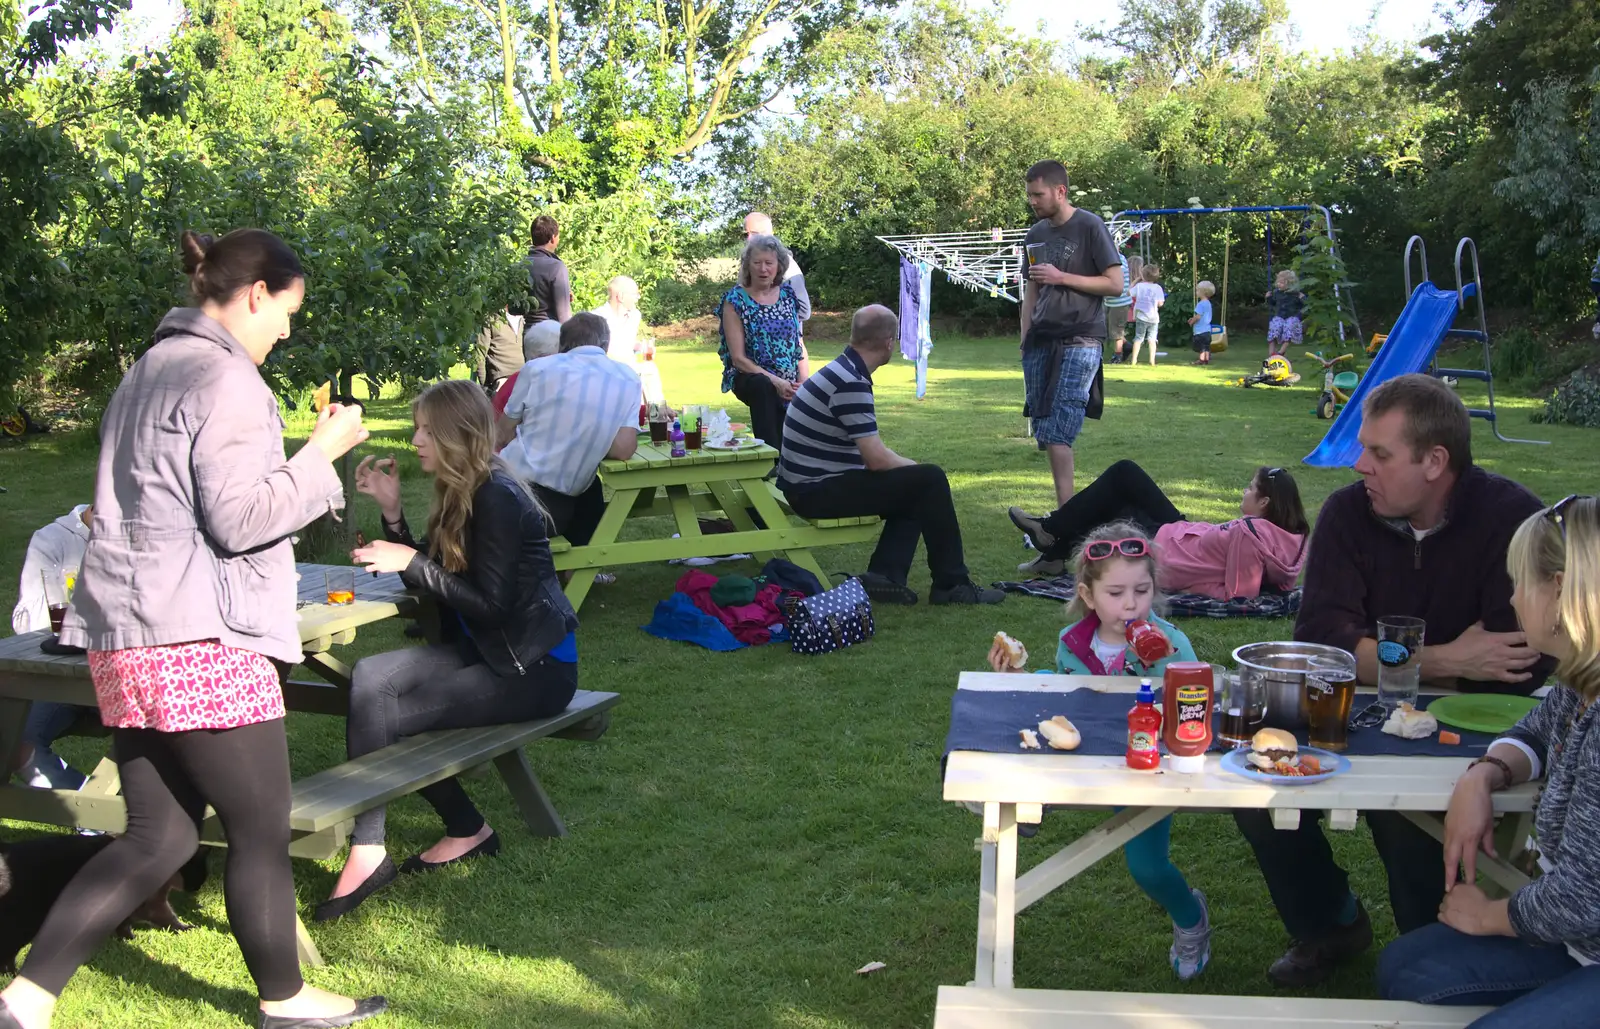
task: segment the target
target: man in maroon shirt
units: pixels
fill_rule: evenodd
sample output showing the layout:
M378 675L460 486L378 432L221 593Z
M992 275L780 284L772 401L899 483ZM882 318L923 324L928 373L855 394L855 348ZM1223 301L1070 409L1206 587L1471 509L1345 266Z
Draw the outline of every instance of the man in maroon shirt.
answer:
M1470 416L1454 391L1429 375L1398 376L1374 389L1363 406L1362 453L1355 466L1363 480L1334 492L1320 510L1310 543L1295 639L1336 646L1356 654L1360 682L1377 683L1376 619L1394 615L1420 616L1427 624L1421 676L1429 682L1472 692L1529 693L1543 683L1553 664L1527 645L1510 603L1512 589L1505 564L1509 540L1520 523L1543 506L1529 490L1472 464ZM1335 861L1320 825L1321 812L1303 811L1298 829L1278 832L1265 811L1240 811L1235 819L1253 849L1293 943L1267 974L1281 986L1305 986L1325 980L1336 965L1370 947L1373 933L1366 913ZM1444 891L1443 846L1396 811L1373 811L1366 818L1387 873L1392 908L1401 934L1433 922Z

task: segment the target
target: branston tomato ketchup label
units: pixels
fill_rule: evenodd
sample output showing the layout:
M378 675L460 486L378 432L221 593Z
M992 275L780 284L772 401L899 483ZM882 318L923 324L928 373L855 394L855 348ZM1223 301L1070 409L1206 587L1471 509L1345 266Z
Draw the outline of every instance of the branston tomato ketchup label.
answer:
M1173 732L1178 740L1186 742L1199 742L1205 739L1209 729L1209 707L1210 691L1203 686L1185 685L1176 688L1176 714L1177 724Z

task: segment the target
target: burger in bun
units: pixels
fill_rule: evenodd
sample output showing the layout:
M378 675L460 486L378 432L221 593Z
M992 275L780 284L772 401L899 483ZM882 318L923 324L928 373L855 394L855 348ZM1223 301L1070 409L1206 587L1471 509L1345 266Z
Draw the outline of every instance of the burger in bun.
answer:
M1298 761L1298 746L1295 737L1290 733L1280 729L1266 728L1257 732L1252 738L1249 751L1245 759L1251 766L1266 772L1275 773L1281 764L1296 765Z

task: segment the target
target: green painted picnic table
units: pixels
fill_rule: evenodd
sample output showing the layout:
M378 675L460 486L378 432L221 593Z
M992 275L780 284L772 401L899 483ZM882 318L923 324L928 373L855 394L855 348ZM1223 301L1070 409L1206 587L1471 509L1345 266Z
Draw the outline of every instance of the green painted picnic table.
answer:
M600 480L612 493L591 543L575 548L559 537L552 541L556 569L573 573L565 591L575 610L580 607L601 570L622 565L749 553L761 560L774 556L784 557L828 582L828 578L811 552L812 547L867 541L877 537L880 519L870 517L808 521L794 517L777 486L765 479L778 459L778 451L763 443L737 450L702 449L674 459L669 444L656 444L642 436L636 454L627 460L604 460L599 469ZM673 526L664 534L620 541L627 519L646 516L670 516ZM731 533L704 533L699 525L699 516L720 514L735 526ZM755 511L765 529L750 514Z

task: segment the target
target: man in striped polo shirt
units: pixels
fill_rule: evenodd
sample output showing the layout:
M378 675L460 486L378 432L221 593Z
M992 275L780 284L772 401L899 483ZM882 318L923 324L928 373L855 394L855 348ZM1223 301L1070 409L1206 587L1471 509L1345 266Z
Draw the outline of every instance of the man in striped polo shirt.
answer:
M898 345L898 319L888 308L874 305L858 310L852 320L850 345L841 356L807 379L796 392L785 421L778 482L795 512L809 519L873 516L884 518L884 528L866 573L859 577L870 597L886 603L915 604L918 596L906 585L919 537L925 541L932 580L932 604L996 604L1006 596L1000 590L980 588L970 580L964 562L961 535L947 478L940 467L914 462L886 448L877 431L871 374L890 361Z

